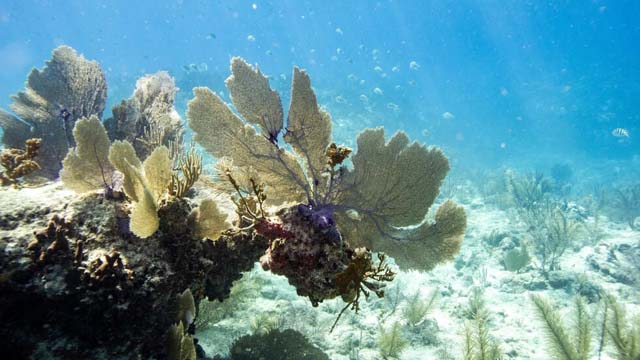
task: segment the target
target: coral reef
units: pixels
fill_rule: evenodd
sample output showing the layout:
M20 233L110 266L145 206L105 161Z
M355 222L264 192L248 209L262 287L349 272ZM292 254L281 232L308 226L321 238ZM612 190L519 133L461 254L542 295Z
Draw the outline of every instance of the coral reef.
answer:
M177 89L173 78L165 70L157 73L146 75L137 80L133 95L112 108L113 116L105 121L105 125L112 140L120 140L127 141L132 144L138 157L143 160L157 147L163 145L172 150L172 154L178 154L182 145L184 130L181 119L174 107L174 102Z
M206 297L220 301L227 297L233 282L241 277L243 271L249 270L268 246L267 240L259 235L241 232L212 241L196 237L188 216L194 208L186 198L160 205L158 212L161 228L146 241L139 241L128 232L127 217L128 205L125 201L108 199L99 193L90 193L77 199L66 200L49 207L46 196L36 205L27 193L13 192L6 196L21 196L26 199L12 198L12 203L23 204L25 213L38 208L37 215L5 219L0 225L7 234L0 242L0 318L11 326L2 327L3 354L9 358L24 358L29 356L40 342L55 356L70 358L93 358L100 352L111 358L119 356L160 356L164 350L166 333L178 315L178 296L187 288L191 289L195 303ZM48 215L52 218L47 225L37 219ZM28 235L31 227L36 235ZM194 318L192 313L182 319ZM63 340L64 346L55 346Z
M308 297L314 306L325 300L340 297L346 303L335 322L348 307L358 313L362 296L384 296L384 284L393 280L396 272L386 261L388 253L400 267L428 270L457 254L467 225L464 209L448 199L439 206L432 221L425 218L450 167L441 150L410 141L401 131L386 141L383 128L365 130L357 137L358 146L347 166L352 149L331 142L331 116L319 107L307 73L294 67L291 100L286 124L279 94L270 88L268 78L239 58L233 58L226 84L238 114L207 88L194 88L195 98L189 103L188 116L197 142L218 159L214 191L230 196L237 210L231 226L215 200L191 189L202 173L202 157L193 149L182 151L183 125L173 106L176 89L172 77L163 72L141 78L132 97L114 108L114 117L103 125L99 118L104 106L104 77L97 64L79 58L71 48L60 47L44 70L31 73L26 90L15 98L12 108L25 122L3 112L0 117L6 137L46 131L42 150L47 152L47 176L54 177L63 156L62 182L78 196L34 214L51 219L42 230L35 229L33 237L19 232L0 241L0 317L13 325L0 330L10 357L27 357L43 345L51 355L69 358L91 358L97 351L107 357L130 356L194 359L200 350L193 336L198 303L203 299L224 301L234 283L259 260L263 268L286 277L300 295ZM17 215L0 226L27 228ZM242 345L234 357L251 356ZM64 334L64 346L53 346L59 334ZM285 359L298 350L281 349ZM306 350L306 354L321 359L327 356ZM59 138L44 148L52 134ZM29 308L39 309L23 317ZM265 336L277 336L275 329ZM285 331L287 339L296 336Z
M269 250L261 260L263 267L279 274L284 274L297 289L299 294L309 296L313 304L338 295L347 295L336 289L336 276L346 271L355 258L355 246L365 246L374 251L384 251L393 257L400 266L427 270L442 262L452 259L459 249L466 225L465 211L449 200L437 210L435 222L424 222L425 215L435 200L441 183L449 169L448 162L440 150L415 143L410 144L407 136L400 131L386 144L383 129L366 129L358 138L358 148L352 160L352 170L343 163L352 150L331 142L331 119L328 113L319 108L307 72L294 67L289 112L285 125L280 96L269 87L267 78L240 58L231 59L231 75L226 81L233 103L240 116L236 115L220 97L207 88L194 88L195 98L189 102L187 116L195 141L216 158L226 158L218 168L224 180L229 180L239 197L236 204L250 227L272 240ZM279 205L284 202L298 202L293 206L283 207L276 213L264 213L262 204ZM247 176L252 184L244 189L234 179L235 173L256 174L260 177ZM257 215L253 211L258 204L260 210Z
M0 165L5 169L0 174L0 185L5 186L11 185L15 186L19 186L19 179L41 168L39 164L34 160L38 155L41 144L41 139L37 138L33 138L25 141L25 149L4 149L0 155Z
M24 90L12 96L13 103L9 106L16 116L0 109L0 126L4 129L3 142L7 148L18 148L29 138L42 138L42 147L39 158L41 169L35 173L52 179L56 178L61 167L61 163L69 148L75 145L72 132L77 119L94 115L100 117L105 107L106 89L105 76L97 62L87 60L68 46L61 46L52 51L52 57L42 70L34 69L28 76Z

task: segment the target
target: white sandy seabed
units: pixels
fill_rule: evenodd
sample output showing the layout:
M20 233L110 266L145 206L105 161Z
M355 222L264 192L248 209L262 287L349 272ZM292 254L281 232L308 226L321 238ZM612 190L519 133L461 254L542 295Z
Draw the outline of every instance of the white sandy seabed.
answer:
M237 291L224 303L209 304L212 310L223 306L230 310L197 332L197 337L208 355L226 354L234 339L253 332L260 318L278 318L280 328L293 328L303 333L310 341L328 354L331 359L342 360L360 359L365 360L382 359L378 349L378 339L381 327L388 329L395 321L401 324L403 338L409 344L398 358L403 360L446 359L443 354L445 350L455 359L462 358L463 329L466 321L465 314L474 287L483 289L485 302L490 313L490 333L499 343L506 358L543 360L552 358L544 351L547 346L544 330L534 311L530 297L531 293L544 295L559 307L564 318L570 323L575 295L566 288L540 288L531 284L544 283L534 262L520 273L507 272L501 263L499 250L486 245L482 240L494 232L503 232L515 237L524 237L524 231L515 214L484 203L481 198L476 197L468 201L461 201L468 211L468 228L461 252L455 261L438 267L429 273L411 271L398 273L393 283L388 286L385 298L377 300L373 294L361 304L361 310L357 315L347 310L333 332L328 331L345 303L338 299L326 301L316 308L312 307L308 299L297 296L293 287L288 284L285 278L263 271L257 266L239 282L245 291ZM597 243L569 250L562 259L561 268L563 272L578 275L613 295L626 307L628 319L640 313L640 299L638 286L623 284L595 269L588 260L594 256L617 265L615 257L608 256L613 249L623 247L640 248L640 233L601 217L598 222L602 237ZM19 213L21 209L46 207L54 211L62 210L64 204L73 198L74 194L57 183L38 188L4 189L2 199L4 212ZM422 322L413 327L408 325L403 315L403 309L409 299L418 291L425 299L433 290L438 293L435 305ZM22 229L14 229L8 236L27 236L48 221L44 219L35 219ZM614 359L610 347L601 356L602 360ZM600 309L598 302L589 305L591 312L597 314ZM640 259L635 258L637 271Z
M530 297L532 293L543 295L557 306L566 322L570 335L575 295L568 287L555 289L548 286L538 290L535 284L545 284L534 261L523 271L516 273L505 270L501 262L500 252L483 243L483 238L494 232L503 232L513 236L524 237L524 225L519 223L515 214L483 203L479 196L466 204L468 219L467 234L456 261L440 266L428 273L414 271L400 272L388 287L385 299L376 299L373 294L361 306L361 311L356 315L347 310L333 332L328 332L344 302L336 299L324 302L314 309L306 298L298 297L285 278L262 271L258 266L243 279L243 287L255 287L255 293L239 291L227 301L236 303L232 310L196 334L208 354L226 353L234 338L251 333L255 330L255 323L267 317L280 319L279 327L297 329L335 360L366 360L383 359L377 347L381 326L388 330L396 320L401 324L403 337L409 344L397 359L404 360L445 359L444 350L454 359L462 359L463 328L468 320L465 315L473 288L482 287L485 302L490 314L490 333L499 343L505 359L550 360L543 325L535 312ZM637 285L625 285L606 275L593 269L588 260L594 254L606 258L609 250L621 246L640 247L640 234L621 224L608 221L600 216L599 227L603 237L594 245L587 245L567 251L561 261L561 271L583 279L617 297L618 301L626 306L628 320L640 313L640 299ZM435 304L423 321L414 327L407 325L402 309L417 290L426 299L433 290L439 293ZM588 306L595 318L600 314L600 303L594 302ZM614 360L611 348L606 348L600 360ZM592 344L594 359L598 359L595 340ZM398 304L394 313L394 303Z

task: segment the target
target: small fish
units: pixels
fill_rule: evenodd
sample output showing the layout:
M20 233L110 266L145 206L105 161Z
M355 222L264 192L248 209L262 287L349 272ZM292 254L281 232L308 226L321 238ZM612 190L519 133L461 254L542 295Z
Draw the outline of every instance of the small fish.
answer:
M214 40L218 37L217 36L216 34L212 32L213 33L209 33L206 37L206 39L210 40Z
M399 111L400 107L396 104L392 102L390 102L386 105L389 110L395 111Z
M254 35L250 34L247 36L247 40L250 42L255 42L256 39Z
M628 130L625 128L616 128L612 131L612 135L615 137L622 138L629 138L630 136Z
M409 68L412 70L417 70L421 67L420 66L416 61L411 61L409 64Z
M373 92L378 95L383 95L383 91L378 87L377 87L373 89Z
M442 115L442 118L446 120L451 120L455 118L455 117L452 113L448 112L444 112Z

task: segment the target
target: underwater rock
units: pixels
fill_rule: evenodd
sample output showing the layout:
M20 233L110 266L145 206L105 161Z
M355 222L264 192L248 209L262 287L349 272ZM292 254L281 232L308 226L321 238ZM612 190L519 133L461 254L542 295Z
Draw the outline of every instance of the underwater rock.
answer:
M248 335L241 337L235 341L230 351L230 360L253 360L257 359L268 360L287 360L291 359L302 360L329 360L329 357L307 340L303 334L291 329L282 330L275 330L263 335Z
M640 280L640 244L630 245L632 244L615 244L601 243L595 250L593 254L589 255L586 260L590 267L595 270L612 279L613 281L628 285L634 285Z
M178 309L178 294L190 288L197 303L205 297L221 300L228 296L233 281L240 278L243 271L249 270L269 244L262 236L239 233L213 241L195 237L187 215L193 210L188 199L179 199L161 203L158 212L161 223L159 230L150 238L142 240L129 233L123 221L128 211L127 202L108 199L98 192L75 199L53 196L51 205L42 196L37 202L31 198L42 189L0 191L0 202L15 201L23 205L7 208L12 211L37 214L34 225L30 225L16 215L2 214L4 234L0 242L0 318L6 325L0 331L3 353L8 358L28 358L38 347L48 349L50 355L66 358L93 358L97 352L109 358L145 358L162 356L166 331L173 323ZM50 217L49 223L43 223L39 216ZM66 346L56 347L62 340ZM34 231L29 237L28 230Z

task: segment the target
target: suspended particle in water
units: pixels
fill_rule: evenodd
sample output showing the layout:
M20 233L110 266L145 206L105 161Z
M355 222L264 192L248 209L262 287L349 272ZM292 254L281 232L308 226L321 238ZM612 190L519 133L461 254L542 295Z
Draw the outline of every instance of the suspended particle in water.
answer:
M247 36L247 40L250 42L255 42L256 39L254 35L250 34Z
M342 29L338 27L338 28L335 29L335 32L340 35L343 35L343 33Z
M254 2L251 6L252 10L257 10L257 4L255 3Z
M409 68L412 70L417 70L421 67L420 66L416 61L411 61L409 64Z
M335 55L331 56L330 60L333 61L337 61L338 59L339 58Z
M337 48L336 50L336 54L340 55L341 53L342 55L343 51L341 48Z
M365 80L363 79L361 79L359 83L361 84L359 85L364 85L365 84Z
M456 117L453 114L447 111L442 114L442 118L446 120L452 120Z
M395 111L399 111L400 107L396 104L392 102L390 102L386 105L389 110Z
M422 136L427 137L430 135L430 131L426 128L423 128L421 132Z
M384 70L379 66L375 66L374 69L374 71L378 72L382 72Z
M347 102L347 101L343 96L339 95L335 98L336 103L342 104L346 104Z
M396 73L400 71L399 67L395 66L391 69L391 71Z
M284 73L281 73L280 75L280 79L284 81L286 81L287 77Z
M350 81L354 81L354 82L358 80L357 76L356 76L353 74L349 74L347 77L348 80Z
M365 103L367 103L369 100L367 96L363 94L362 93L359 97L360 101L361 101Z
M503 88L500 89L500 95L503 96L507 96L509 93L507 89L503 87Z
M383 95L383 91L378 87L377 87L373 89L373 92L378 95Z
M464 134L461 132L457 132L455 136L456 140L459 141L464 141Z
M506 149L507 145L505 142L501 142L500 144L500 148L502 149Z

